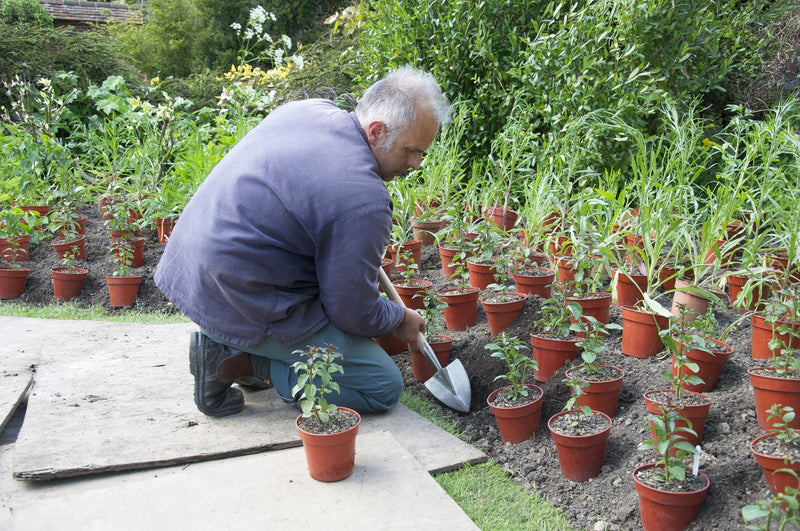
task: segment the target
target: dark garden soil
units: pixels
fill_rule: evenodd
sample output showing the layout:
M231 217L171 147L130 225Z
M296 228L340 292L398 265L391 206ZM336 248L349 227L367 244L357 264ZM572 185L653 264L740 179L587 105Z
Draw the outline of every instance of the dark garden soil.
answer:
M635 467L653 460L652 453L636 449L646 436L640 431L646 413L643 395L646 391L668 387L660 372L670 369L670 359L662 354L646 360L637 359L620 353L621 333L613 330L607 342L610 351L602 358L603 363L620 367L626 372L621 393L619 410L614 419L608 443L606 463L599 476L582 483L570 482L561 475L555 447L547 428L547 420L563 408L569 396L562 367L547 383L536 382L544 391L542 426L532 439L516 445L502 443L493 417L486 403L487 395L501 384L493 379L505 370L501 361L491 357L484 347L491 339L485 315L479 306L477 325L464 332L448 332L454 339L452 355L460 359L468 372L472 388L471 413L461 414L442 409L443 413L452 415L471 441L520 483L562 509L578 529L630 530L640 528L638 501L631 473ZM734 327L728 338L735 352L724 368L716 388L708 394L713 401L705 427L701 468L710 478L711 485L706 502L689 530L727 530L744 528L741 507L764 497L767 491L762 474L749 449L749 443L762 433L757 424L753 393L746 370L760 364L750 358L750 324L746 319ZM111 309L104 276L112 271L108 250L109 234L98 217L96 207L88 206L83 211L89 218L87 229L88 277L83 292L74 302L78 306L102 305L112 312L128 311ZM48 242L43 242L33 248L29 265L32 270L25 292L19 300L25 304L42 305L54 302L49 268L60 264ZM154 229L145 231L145 267L138 269L144 276L136 310L175 312L153 283L152 277L163 246L158 243ZM541 301L537 296L530 296L521 314L506 331L528 343ZM439 266L439 257L435 247L424 247L420 277L432 281L437 290L445 285ZM408 351L393 357L404 374L408 390L430 398L425 386L413 379ZM722 326L726 327L741 316L738 312L725 307L716 314ZM611 321L621 325L619 307L613 306Z

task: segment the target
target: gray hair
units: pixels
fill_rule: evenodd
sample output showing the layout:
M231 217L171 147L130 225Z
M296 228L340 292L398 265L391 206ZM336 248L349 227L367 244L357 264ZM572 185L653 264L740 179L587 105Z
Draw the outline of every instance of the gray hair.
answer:
M418 110L423 109L429 110L438 124L448 123L451 119L452 110L450 104L433 75L409 66L404 66L393 71L367 89L355 108L356 116L363 128L373 121L381 121L385 124L387 139L382 149L386 151L390 150L395 140L416 118Z

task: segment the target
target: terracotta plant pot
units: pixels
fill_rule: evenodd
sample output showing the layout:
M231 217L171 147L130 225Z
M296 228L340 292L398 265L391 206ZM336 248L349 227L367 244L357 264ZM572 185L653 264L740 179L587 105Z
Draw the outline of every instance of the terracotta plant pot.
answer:
M773 427L773 423L767 420L767 411L775 404L792 407L796 413L800 410L800 381L797 377L796 371L789 370L795 377L784 378L776 375L776 369L769 367L764 368L752 368L747 371L753 388L758 424L765 432ZM800 414L787 424L790 428L800 429Z
M413 239L421 242L423 246L431 246L436 244L436 233L443 228L447 226L448 222L444 219L439 221L418 221L413 226Z
M537 295L543 299L550 299L552 292L552 287L555 277L555 272L552 268L540 267L532 271L540 273L531 275L524 272L510 274L515 284L515 288L518 292L530 295Z
M641 482L636 478L639 471L657 466L651 463L639 466L633 472L636 490L639 497L641 518L644 531L682 531L692 522L699 512L708 490L710 483L706 475L700 471L699 475L705 480L705 487L695 491L683 492L672 492L651 487Z
M89 270L83 268L61 267L52 267L51 273L54 291L54 297L57 301L66 302L80 295Z
M768 440L775 437L776 433L766 433L753 440L750 445L750 449L756 461L761 468L768 487L774 493L783 493L786 487L790 487L794 489L798 489L798 478L786 472L777 472L782 469L789 469L793 470L800 475L800 462L791 462L790 456L780 456L772 455L758 450L764 442L775 442Z
M527 295L517 292L512 292L505 294L491 294L480 299L481 304L485 312L491 335L493 336L498 334L513 323L524 307L527 301Z
M751 325L751 356L753 359L766 360L771 359L774 353L769 347L769 343L773 338L773 325L767 322L763 315L756 314L752 314L750 319ZM788 345L794 349L800 348L800 322L793 322L782 320L777 320L774 326L774 336L775 340L780 341L783 346ZM793 334L777 332L783 324L796 332Z
M106 276L106 281L109 289L110 303L112 307L126 307L131 306L135 303L143 277L136 275L122 277Z
M401 245L399 249L394 245L389 245L389 251L394 267L397 271L402 272L406 270L406 261L401 254L404 252L410 252L414 260L414 264L421 265L421 252L422 242L415 240L409 240Z
M579 304L583 310L583 316L592 316L599 322L603 324L608 324L610 319L610 311L612 300L612 294L609 292L595 292L587 295L578 297L574 296L566 298L566 303L575 302ZM570 319L571 323L578 323L572 316ZM576 335L583 336L582 332Z
M574 281L575 277L575 271L573 267L571 257L567 255L560 255L555 258L555 262L558 281L562 284L567 284Z
M495 268L493 263L487 264L477 263L467 259L467 268L469 272L469 284L472 286L482 290L486 289L488 285L495 282L494 276L495 272Z
M622 342L621 349L622 353L636 358L645 359L653 356L663 350L663 343L659 335L659 331L669 326L669 319L666 317L628 307L621 307L622 323Z
M166 243L171 235L172 230L174 226L177 221L177 218L171 217L164 217L162 218L156 218L155 221L157 232L158 239L159 243Z
M513 407L497 407L492 404L496 396L506 387L495 390L487 397L487 403L495 417L503 442L516 444L531 438L541 425L541 410L543 399L543 391L538 386L527 384L530 393L535 391L539 394L538 398L524 405Z
M675 286L675 281L677 277L678 270L670 265L662 264L659 267L659 280L664 291L670 291L674 290Z
M299 427L300 415L296 420L296 427L303 445L310 475L313 479L324 482L333 482L345 479L351 475L354 469L356 437L361 420L360 414L351 409L342 407L338 409L350 412L358 417L356 425L344 431L330 434L317 434L306 431Z
M680 306L684 306L687 310L684 318L686 322L694 321L698 316L706 313L709 305L709 300L705 297L698 293L688 290L691 285L683 279L678 278L675 282L675 288L671 310L672 315L680 316Z
M601 412L612 418L617 412L619 400L619 395L622 385L625 372L621 368L605 366L600 366L609 368L617 373L617 377L610 380L601 381L599 380L588 380L589 385L582 388L584 394L578 397L577 406L588 406L590 409ZM581 366L567 368L566 375L566 379L571 379L575 373Z
M86 253L86 236L83 235L76 239L71 241L55 241L51 242L51 245L55 251L59 259L63 259L66 253L71 252L74 247L78 249L76 257L77 260L86 261L87 258Z
M530 338L532 349L532 358L537 361L538 367L533 373L534 379L539 382L546 382L552 377L555 372L565 364L567 360L575 359L580 349L576 344L581 340L576 336L571 336L568 338L558 338L550 336L538 334L531 334Z
M483 211L483 217L503 230L510 230L515 224L518 218L518 213L511 209L500 206L492 206Z
M413 377L416 381L425 382L434 376L436 369L425 357L421 352L410 351ZM448 363L453 342L453 338L448 336L437 336L428 339L429 343L441 366L445 367Z
M453 289L443 290L438 292L441 301L445 302L449 305L443 310L447 329L455 331L465 330L474 325L477 319L477 307L480 290L477 288L465 288L464 290L460 289Z
M693 395L705 400L700 404L694 404L684 403L679 415L691 422L691 429L695 430L695 435L688 433L683 433L683 435L689 443L695 446L701 444L703 437L705 420L711 407L711 399L705 395L689 391L684 391L685 394ZM659 404L667 403L660 397L665 393L674 393L670 388L650 391L644 393L645 403L648 413L656 414L658 409ZM676 427L686 427L689 425L684 421L680 420L676 422Z
M745 306L744 301L738 301L739 296L750 278L739 275L727 275L726 280L728 289L728 293L732 306L739 311L743 312L748 310L752 311L756 311L763 307L763 300L768 298L772 290L771 286L767 284L762 284L754 288L752 292L752 299L749 306Z
M607 426L599 432L583 435L572 435L557 431L554 427L559 418L567 415L574 414L576 410L571 410L558 413L550 418L548 425L551 435L555 443L562 475L571 481L582 482L598 475L605 461L606 455L606 445L612 423L611 419L604 413L593 410L593 413L602 417L607 422Z
M703 384L684 384L683 387L688 390L696 392L707 392L713 390L716 385L720 374L724 366L733 354L733 350L731 346L714 339L707 339L716 346L713 353L706 352L698 349L684 350L684 353L690 361L698 365L698 370L695 372L685 365L681 367L681 373L688 376L695 375L703 380ZM677 368L675 364L675 358L673 355L672 372L673 376L677 376Z
M373 338L374 341L390 356L396 355L402 352L407 348L407 344L390 333L384 336Z
M619 307L628 306L633 307L639 301L643 299L643 294L647 288L647 275L616 270L614 274L616 281L616 286L615 290L617 303Z
M780 277L783 277L789 266L789 261L787 253L783 250L779 250L771 253L767 256L769 266L776 270L780 273ZM795 283L800 281L800 267L795 262L789 274L789 281Z
M5 300L11 300L19 298L24 292L28 276L30 272L30 268L20 268L0 267L0 299Z
M424 299L426 293L432 286L432 282L420 279L411 279L410 284L403 280L397 280L392 283L404 303L406 307L417 310L421 310L425 308Z

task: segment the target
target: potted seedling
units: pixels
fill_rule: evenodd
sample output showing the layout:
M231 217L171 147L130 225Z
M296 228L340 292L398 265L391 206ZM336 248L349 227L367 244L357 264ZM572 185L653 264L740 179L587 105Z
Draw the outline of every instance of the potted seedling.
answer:
M50 243L53 248L56 252L59 258L63 258L66 253L71 253L76 260L86 260L86 235L81 233L83 229L81 222L81 218L86 221L85 216L81 216L73 207L67 205L62 208L54 210L50 215L49 228L52 232L54 236Z
M693 434L686 435L689 442L694 445L700 444L703 437L705 420L710 409L711 399L706 395L685 389L688 384L697 385L703 383L700 377L696 376L697 366L690 361L681 349L673 353L672 364L675 370L665 370L660 374L670 384L670 388L647 391L644 395L647 411L655 415L661 407L666 405L680 409L682 417L688 420L687 426L693 430ZM684 370L685 365L692 370Z
M104 222L109 229L112 241L126 241L132 249L131 267L136 268L144 266L144 248L145 238L141 236L139 224L141 220L135 202L126 195L118 195L107 205L107 218ZM122 247L112 247L117 249Z
M764 303L763 308L751 314L750 319L752 328L751 345L751 357L755 359L766 360L773 358L779 351L786 347L795 348L800 348L800 306L797 301L800 301L800 287L794 283L786 287L776 286Z
M686 319L687 311L686 307L680 307L680 313L677 319L673 319L671 327L660 332L662 340L672 354L673 363L672 370L674 375L678 368L677 359L686 358L681 368L686 374L687 378L684 384L685 389L697 392L705 392L710 391L715 387L722 369L733 353L733 348L721 340L725 336L718 333L718 323L714 315L714 308L712 304L705 313L690 321Z
M585 216L580 216L576 227L570 230L570 239L573 245L571 254L567 257L563 257L559 259L560 279L564 285L563 289L566 296L566 302L576 302L583 308L583 316L593 316L599 322L605 324L609 322L612 293L603 287L603 279L606 273L607 267L604 256L597 250L599 237L595 229ZM569 268L569 273L563 273L565 263Z
M445 330L446 325L443 312L447 307L447 303L441 300L437 293L432 290L428 290L416 296L423 301L423 310L418 310L426 322L425 336L441 366L446 366L449 359L453 343L453 337L446 335ZM434 376L436 369L426 358L422 352L410 350L410 354L413 374L415 380L425 382Z
M555 278L555 270L549 267L549 263L544 253L534 251L529 244L523 243L520 238L509 238L509 243L507 255L510 261L510 273L515 285L516 291L529 295L537 295L543 299L549 299L552 292L551 288ZM522 238L527 240L531 238L529 231L523 230Z
M492 357L502 359L506 366L507 372L496 376L495 380L506 380L508 385L495 390L487 398L487 403L496 419L503 441L514 444L527 440L534 434L541 424L541 411L543 392L540 387L526 382L527 378L537 367L537 362L525 353L528 349L518 338L502 332L483 348L490 351Z
M299 397L302 412L297 418L295 423L302 441L311 477L319 481L328 482L338 481L351 476L354 467L355 449L355 441L361 419L360 415L354 410L329 403L326 395L339 392L339 385L334 379L335 373L343 374L344 370L338 360L342 357L333 344L324 347L310 346L305 351L297 350L292 353L305 358L292 364L292 368L297 375L297 382L292 390L292 396Z
M451 280L455 281L455 286L448 286L437 291L438 297L448 305L444 309L444 316L448 330L465 330L474 325L477 319L477 306L480 293L480 289L469 285L469 272L466 266L466 261L468 254L467 249L461 249L453 255L450 265L452 272Z
M798 489L798 472L800 472L800 431L792 427L796 413L792 407L773 403L767 411L769 428L767 433L760 436L751 442L750 449L762 470L768 486L773 493L782 493L787 488Z
M534 379L539 382L547 382L559 368L563 366L567 360L575 359L579 350L578 343L580 339L571 329L571 318L583 311L577 303L565 304L562 294L558 288L554 286L552 296L543 302L540 311L540 319L534 323L534 331L530 336L533 359L537 361L538 368L534 372Z
M421 252L422 242L413 238L413 233L415 198L411 185L403 180L395 180L390 183L390 190L394 205L392 213L393 217L393 223L391 228L390 243L388 250L396 270L402 272L407 267L404 257L413 256L416 265L421 263Z
M620 330L620 326L614 323L603 324L598 322L593 316L587 316L569 327L572 331L584 333L577 343L581 351L582 364L570 367L566 372L566 380L582 383L580 395L575 397L577 406L584 406L612 417L617 413L619 394L625 373L621 368L602 364L602 357L607 351L606 341L609 330ZM574 311L580 311L579 306L573 304L569 308Z
M110 248L112 260L115 266L112 275L107 275L106 280L109 290L111 307L123 307L132 306L137 297L142 280L142 276L134 273L133 261L134 257L134 250L132 245L127 239L111 240Z
M693 433L687 420L681 416L681 406L670 398L666 402L661 404L647 415L642 429L647 433L652 433L652 438L641 443L638 450L655 451L657 458L655 462L639 466L632 473L639 499L642 524L645 531L666 529L675 530L684 529L696 516L706 496L710 482L705 474L699 471L699 449L686 438ZM693 467L688 468L685 460L694 455Z
M392 283L406 306L416 310L420 310L424 308L424 294L429 291L432 286L432 282L427 280L414 278L419 269L419 267L411 251L407 249L402 249L398 255L398 262L405 265L400 271L403 278L393 281Z
M32 212L23 210L17 207L9 206L0 210L0 258L9 264L0 268L0 299L15 299L21 296L24 291L30 269L23 266L19 263L28 261L30 242L36 239L35 229L41 224L40 217Z
M509 234L492 223L485 220L479 220L472 226L475 236L472 240L472 252L466 261L469 272L469 284L482 290L492 283L495 274L502 265L497 263L497 257L502 253Z
M773 332L774 336L769 345L772 353L770 360L771 366L749 368L748 373L753 389L759 426L766 430L770 428L770 422L765 411L774 404L792 407L795 411L800 410L800 380L797 376L800 371L800 349L795 347L800 341L800 330L794 326L784 324L779 326L773 326ZM795 418L790 421L791 428L800 428L800 420ZM776 338L778 333L784 336L785 340Z
M508 284L508 272L511 266L509 255L502 253L495 257L493 273L494 282L486 286L488 293L480 299L481 304L486 315L491 334L496 335L509 326L522 311L527 300L527 295L516 291Z
M454 278L456 265L452 263L456 255L463 265L463 270L466 270L466 260L473 255L474 244L473 240L475 235L470 232L472 224L460 205L454 203L447 205L441 217L446 221L446 225L436 233L441 264L442 274L447 279Z
M54 291L54 298L58 301L66 302L78 296L81 292L88 273L87 269L79 267L78 263L80 251L78 247L74 247L64 253L61 260L61 266L51 268L51 274Z
M576 379L567 379L566 383L571 389L572 395L562 411L550 418L548 427L555 443L562 475L571 481L582 482L598 475L605 461L606 445L612 423L610 417L602 412L593 410L588 406L578 404L586 382Z

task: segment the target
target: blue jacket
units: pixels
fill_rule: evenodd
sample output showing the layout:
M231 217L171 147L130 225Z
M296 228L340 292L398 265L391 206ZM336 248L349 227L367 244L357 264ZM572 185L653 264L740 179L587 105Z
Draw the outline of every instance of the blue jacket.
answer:
M384 336L401 323L403 307L378 296L377 275L390 234L392 203L364 133L354 114L338 108L329 100L309 100L285 104L274 111L238 143L212 171L183 210L155 272L155 283L173 304L202 328L221 338L244 347L258 345L269 332L284 346L300 342L330 322L341 330L367 337Z

